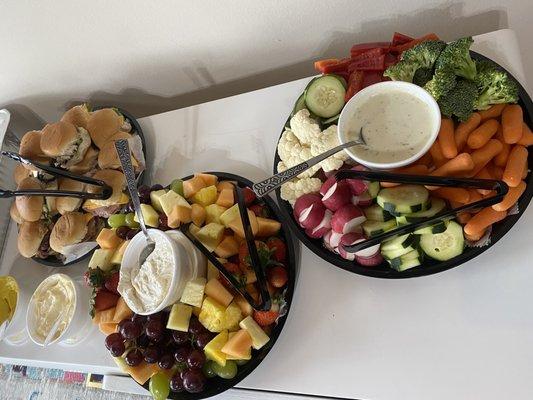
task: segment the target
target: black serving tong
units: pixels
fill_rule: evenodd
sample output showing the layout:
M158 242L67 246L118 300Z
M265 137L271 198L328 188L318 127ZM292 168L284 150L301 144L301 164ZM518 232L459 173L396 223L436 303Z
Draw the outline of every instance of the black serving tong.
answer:
M451 210L446 210L439 213L432 217L424 218L419 221L406 225L397 228L355 244L343 246L347 252L352 253L362 250L398 236L410 233L418 229L434 225L440 221L453 219L458 213L469 210L487 207L500 202L507 193L509 189L506 183L498 180L484 179L474 179L416 175L397 174L388 172L341 170L334 175L337 180L350 179L360 179L376 181L446 187L476 188L496 191L495 195L480 200Z
M85 176L74 174L68 171L47 165L35 162L23 157L16 153L7 151L1 151L0 155L5 156L26 165L31 165L52 175L58 177L65 177L73 180L92 185L102 187L101 193L92 193L76 191L46 190L35 189L21 190L17 190L13 191L0 189L0 198L6 198L20 196L36 196L59 197L72 197L84 199L99 199L104 200L110 198L112 194L112 188L103 181Z
M236 291L244 297L255 310L262 311L270 310L271 306L271 297L268 288L265 272L261 265L259 256L255 242L250 221L245 202L243 191L239 184L234 184L234 195L237 200L239 210L242 221L247 245L250 257L251 265L256 275L260 293L260 302L256 301L233 275L227 271L221 262L195 237L190 233L189 228L190 224L180 225L180 230L206 257L230 283Z

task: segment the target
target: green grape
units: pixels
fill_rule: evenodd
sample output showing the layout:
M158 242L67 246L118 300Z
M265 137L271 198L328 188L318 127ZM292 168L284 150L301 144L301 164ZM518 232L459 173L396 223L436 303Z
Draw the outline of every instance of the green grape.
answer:
M138 229L140 226L140 224L134 220L135 216L135 214L133 213L127 213L125 217L125 223L129 228L134 229Z
M216 376L217 375L213 368L214 362L210 360L208 360L204 365L203 367L203 371L204 375L208 378L212 378Z
M248 363L249 360L235 360L236 364L239 366L246 365L244 364Z
M233 361L232 360L228 360L225 366L220 366L219 364L215 363L213 365L213 371L220 377L224 379L231 379L235 377L237 373L238 367L237 369L237 364Z
M168 377L162 372L159 372L151 377L149 384L149 390L152 395L154 400L166 400L170 393L170 382Z
M180 179L176 179L174 180L173 180L170 186L170 189L174 191L176 193L182 196L184 196L183 185L183 181Z
M112 228L118 228L126 225L126 215L124 214L113 214L115 215L111 215L108 219L108 225Z

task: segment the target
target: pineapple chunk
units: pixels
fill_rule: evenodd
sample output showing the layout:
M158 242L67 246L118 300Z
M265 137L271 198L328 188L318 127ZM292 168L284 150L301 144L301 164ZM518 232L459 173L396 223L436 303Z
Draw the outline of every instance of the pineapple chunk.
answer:
M204 347L204 351L206 358L215 362L221 366L226 366L226 354L221 351L222 347L227 343L228 339L228 331L224 330L216 336Z
M220 217L226 210L226 208L216 204L212 204L205 207L206 215L205 221L207 225L208 224L212 222L219 224L221 223L220 221Z
M181 298L181 302L193 306L198 307L202 306L202 304L206 282L206 278L197 278L190 281L186 284Z
M253 309L249 302L240 294L236 296L234 302L238 305L241 310L242 314L247 317L253 315Z
M115 307L115 311L113 315L113 322L117 323L117 324L121 322L123 320L129 318L133 315L133 312L126 303L122 296L120 297Z
M98 267L103 270L106 271L110 270L112 266L111 260L115 249L96 249L93 254L89 263L89 269L95 269Z
M227 308L233 299L233 295L222 285L218 279L212 279L208 281L205 287L205 295L212 298L219 303Z
M220 222L227 228L230 222L237 218L240 218L240 212L238 206L238 204L235 204L225 211L220 217Z
M107 336L117 331L117 328L118 324L113 322L105 322L99 324L99 330L106 336Z
M185 198L189 198L197 193L198 191L207 186L202 178L196 176L192 178L183 182L183 189Z
M120 265L122 262L123 257L126 249L130 241L128 240L129 241L124 241L120 246L114 253L110 261L112 265Z
M103 228L100 232L97 237L96 241L101 248L106 249L115 249L119 247L123 240L116 235L115 230L107 228Z
M192 312L192 307L188 305L184 304L173 304L169 317L167 325L167 329L170 329L184 332L188 332L189 324Z
M198 232L196 236L201 243L207 248L212 251L219 245L223 238L224 230L224 226L214 223L210 223L201 228Z
M141 211L145 221L146 225L156 228L159 226L159 215L151 205L145 204L141 204ZM137 223L138 222L137 215L135 215L134 219Z
M239 329L239 325L238 325L242 318L242 314L240 309L236 303L232 302L226 309L224 315L224 329L228 329L230 331L235 331Z
M234 197L234 193L233 189L226 188L221 190L219 194L217 199L216 204L226 208L233 206L235 202Z
M207 206L215 203L217 199L217 193L216 186L212 185L201 189L195 194L192 197L192 201L197 204L207 207Z
M189 232L195 237L197 237L198 233L200 230L200 228L194 224L190 224L192 225L189 225Z
M247 330L251 337L252 341L252 347L257 350L261 349L270 339L262 329L255 321L251 316L249 316L239 322L239 326L243 329Z
M169 191L160 197L160 204L163 212L168 216L172 213L173 209L177 206L182 206L187 208L191 208L191 205L180 195L173 191Z
M206 217L206 213L205 208L198 204L192 204L191 215L192 223L198 227L201 227L205 221Z
M150 198L153 208L159 212L162 212L163 210L162 206L160 201L161 197L167 193L167 189L163 189L159 190L150 192Z
M211 332L221 332L224 328L225 308L215 300L207 296L203 302L201 311L199 317L198 317L203 326Z

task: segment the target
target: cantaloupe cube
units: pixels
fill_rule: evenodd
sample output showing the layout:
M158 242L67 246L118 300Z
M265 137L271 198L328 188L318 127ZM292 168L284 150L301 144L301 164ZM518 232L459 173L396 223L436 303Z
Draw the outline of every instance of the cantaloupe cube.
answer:
M257 350L263 347L270 339L266 334L250 315L239 323L239 326L244 329L249 333L252 340L252 347Z
M221 190L218 196L216 203L217 204L223 207L228 208L235 204L234 196L234 192L233 188L229 189L230 188L226 188Z
M231 356L232 358L245 360L251 358L252 339L249 333L245 329L241 329L234 334L226 343L222 348L221 351L227 355Z
M228 258L234 255L238 254L239 248L239 243L234 236L226 236L219 245L215 248L214 253L221 258Z
M222 285L218 279L212 279L208 281L205 287L205 295L209 296L225 307L229 306L233 299L233 295Z
M191 215L192 222L198 227L201 227L205 221L206 217L206 212L204 207L198 204L192 204Z
M243 296L239 294L239 295L235 296L234 302L240 309L242 313L245 317L253 315L253 309L252 307L249 303Z
M113 322L118 323L127 318L130 318L133 314L133 312L128 306L122 297L120 297L115 308L115 312L113 318Z
M168 216L168 226L174 229L178 227L183 223L187 223L191 222L192 218L192 208L179 205L176 205L172 210Z
M124 241L113 254L110 261L112 265L120 265L127 247L130 242L129 239L128 241Z
M168 320L167 325L167 329L170 329L184 332L188 332L189 322L191 317L192 311L192 307L188 305L184 304L173 304Z
M217 193L216 186L209 186L201 189L191 197L192 201L205 207L215 203L217 198Z
M213 361L222 366L226 366L226 354L221 351L222 347L227 343L228 339L228 331L224 330L216 336L204 347L204 351L206 358Z
M281 223L275 220L261 217L257 217L257 222L258 226L257 237L266 237L273 236L277 235L281 228Z
M116 310L116 306L111 308L103 311L96 311L93 319L93 323L97 324L104 323L113 323L114 321L114 315Z
M144 362L139 365L134 367L130 367L128 372L135 381L141 385L143 385L154 375L160 371L160 370L157 364L148 364Z
M116 323L110 322L106 322L108 323L99 323L99 329L103 334L107 336L111 334L112 333L116 332L118 324Z
M193 176L201 178L204 182L206 186L210 186L214 185L216 186L218 182L218 177L214 175L205 173L197 173Z
M230 222L227 227L233 230L236 234L242 238L246 237L245 236L242 219L241 219L239 214L239 216ZM252 211L248 210L248 214L253 235L257 235L258 229L258 225L257 218Z
M190 198L203 188L207 186L202 178L196 176L190 179L183 182L183 189L185 198Z
M106 228L105 228L100 231L97 237L96 241L101 248L106 249L116 249L124 241L116 235L115 230Z
M248 294L256 301L258 301L260 296L258 291L255 285L253 284L247 284L245 288Z
M229 189L233 191L235 186L235 183L231 181L222 181L217 184L217 191L220 192L225 189Z

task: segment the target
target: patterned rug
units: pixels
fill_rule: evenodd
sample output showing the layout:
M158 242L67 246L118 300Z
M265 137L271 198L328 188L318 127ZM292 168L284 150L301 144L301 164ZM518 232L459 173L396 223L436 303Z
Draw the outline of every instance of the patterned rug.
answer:
M4 365L0 364L0 400L127 400L146 400L150 397L108 391L101 389L103 375L85 374L54 369L45 369L22 366Z

